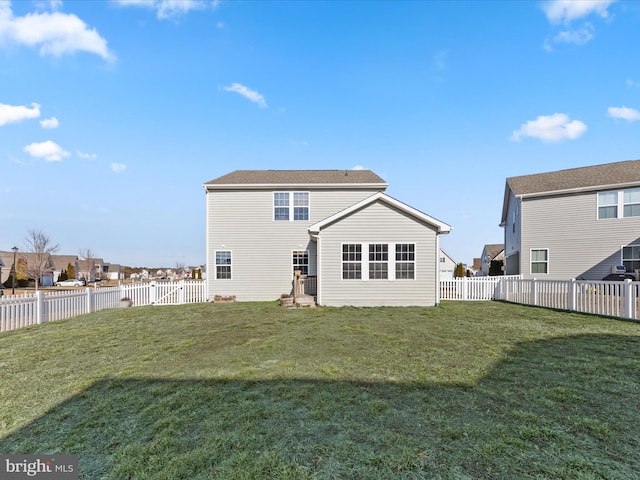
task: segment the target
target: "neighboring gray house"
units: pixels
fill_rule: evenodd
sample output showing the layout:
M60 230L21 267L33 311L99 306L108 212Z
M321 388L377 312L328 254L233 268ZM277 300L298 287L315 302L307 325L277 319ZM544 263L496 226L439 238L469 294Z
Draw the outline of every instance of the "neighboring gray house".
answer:
M635 160L507 178L501 219L505 240L505 274L521 274L525 278L556 279L601 279L611 272L614 267L624 265L629 273L640 269L640 160Z
M54 283L58 281L60 274L64 271L69 269L68 268L70 264L75 272L75 278L77 278L78 274L79 267L78 262L78 257L74 255L52 255L53 269L53 279ZM67 275L69 272L67 271Z
M328 170L244 171L238 170L203 184L206 191L206 242L209 297L219 296L235 296L240 301L268 301L293 292L293 270L299 270L308 277L306 284L321 305L434 305L439 302L438 283L439 236L450 231L451 227L385 194L387 183L370 170Z
M504 244L486 244L483 249L480 259L481 261L480 270L476 272L476 276L489 276L490 272L491 262L495 260L496 261L504 261Z

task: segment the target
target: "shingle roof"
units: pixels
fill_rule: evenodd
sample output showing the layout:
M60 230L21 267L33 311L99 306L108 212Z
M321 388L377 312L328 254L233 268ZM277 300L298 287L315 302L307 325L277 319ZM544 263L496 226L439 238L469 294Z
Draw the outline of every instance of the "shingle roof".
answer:
M383 179L370 170L237 170L205 183L204 186L213 185L285 185L360 184L377 184L381 186L387 185Z
M523 195L539 193L556 192L578 189L584 189L602 187L611 187L636 183L640 183L640 159L620 162L562 170L558 171L507 178L506 182L515 195Z

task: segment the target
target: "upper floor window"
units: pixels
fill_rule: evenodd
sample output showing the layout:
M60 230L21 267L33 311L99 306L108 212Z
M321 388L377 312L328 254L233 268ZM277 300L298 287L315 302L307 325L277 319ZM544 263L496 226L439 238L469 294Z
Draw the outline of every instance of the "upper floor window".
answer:
M636 188L619 191L598 192L598 219L618 218L635 217L640 216L640 188Z
M273 202L274 208L274 221L288 221L292 220L297 221L309 221L309 192L274 192Z

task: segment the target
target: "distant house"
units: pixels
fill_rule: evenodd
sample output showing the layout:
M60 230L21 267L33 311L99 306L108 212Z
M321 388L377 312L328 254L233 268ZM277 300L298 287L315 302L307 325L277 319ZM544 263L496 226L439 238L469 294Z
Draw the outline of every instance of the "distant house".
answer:
M385 194L387 183L370 170L277 170L246 171L238 170L205 183L206 199L206 247L209 297L234 295L239 301L272 300L293 292L294 271L305 277L307 292L316 297L318 304L330 306L353 305L434 305L439 302L438 273L440 235L450 232L450 226Z
M110 280L119 280L123 279L123 270L120 264L107 263L103 263L103 267L102 271L103 275L103 279Z
M491 267L491 261L500 261L504 262L504 244L486 244L483 249L480 259L480 270L476 272L476 276L489 276Z
M78 257L74 255L52 255L51 257L53 264L53 281L56 282L63 271L67 271L67 274L69 274L68 270L70 265L72 266L75 272L75 276L72 276L72 278L78 278L78 271L79 267L78 262Z
M454 278L457 264L450 255L447 254L444 250L440 249L439 262L439 279L450 279Z
M617 266L624 266L629 273L640 269L640 159L508 178L506 180L501 220L504 231L506 274L519 274L526 278L567 279L571 278L602 279Z

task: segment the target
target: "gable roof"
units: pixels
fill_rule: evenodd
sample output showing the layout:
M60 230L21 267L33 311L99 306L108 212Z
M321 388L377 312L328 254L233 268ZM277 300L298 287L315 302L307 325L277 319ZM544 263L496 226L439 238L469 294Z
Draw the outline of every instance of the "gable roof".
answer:
M587 191L612 189L640 185L640 160L625 161L556 171L522 176L510 177L506 179L501 222L500 226L504 226L506 219L510 190L517 197L523 198L556 194L563 194L583 192Z
M76 255L53 255L51 256L53 264L55 270L62 270L66 269L69 264L74 266L78 259Z
M640 160L627 161L555 171L551 172L507 178L507 183L516 196L522 196L532 194L552 193L573 190L613 188L640 183Z
M483 253L484 253L491 259L493 259L503 251L504 251L504 244L486 244L483 249Z
M271 188L275 186L283 187L322 186L338 185L343 186L348 185L353 186L386 188L387 184L383 179L370 170L237 170L207 182L203 186L207 189L237 187L250 188Z
M310 226L308 230L311 235L315 235L319 234L321 229L330 224L348 216L352 213L372 204L379 201L392 206L417 219L435 226L438 234L444 234L448 233L452 230L451 226L432 217L391 197L383 192L377 192L369 197L345 209Z

